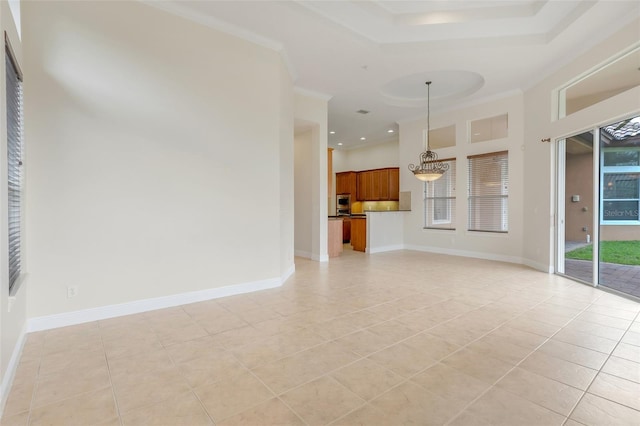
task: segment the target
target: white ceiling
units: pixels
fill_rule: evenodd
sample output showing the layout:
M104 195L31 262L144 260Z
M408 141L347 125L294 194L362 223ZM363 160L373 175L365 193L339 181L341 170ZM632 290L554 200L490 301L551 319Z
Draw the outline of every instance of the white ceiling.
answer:
M397 140L398 121L426 116L426 81L431 79L431 113L453 108L526 89L570 60L640 15L640 2L636 0L573 1L569 0L467 1L449 0L429 1L202 1L174 0L148 3L280 51L294 76L296 87L330 96L329 117L329 147L348 148ZM365 115L356 113L359 109L371 111Z

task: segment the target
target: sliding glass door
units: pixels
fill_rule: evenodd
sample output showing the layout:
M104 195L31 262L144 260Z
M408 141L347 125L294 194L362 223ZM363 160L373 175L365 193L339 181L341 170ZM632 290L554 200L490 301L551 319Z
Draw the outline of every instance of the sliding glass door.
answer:
M559 174L559 197L558 201L559 219L558 251L559 255L558 264L558 272L588 283L593 283L594 270L591 252L592 248L592 229L594 222L594 152L594 133L590 131L569 137L558 144ZM575 254L587 252L581 256Z
M640 116L600 127L600 169L599 207L600 212L599 231L600 240L599 273L599 284L640 298Z
M557 272L591 284L604 286L640 298L640 116L627 119L570 137L558 142L558 199Z

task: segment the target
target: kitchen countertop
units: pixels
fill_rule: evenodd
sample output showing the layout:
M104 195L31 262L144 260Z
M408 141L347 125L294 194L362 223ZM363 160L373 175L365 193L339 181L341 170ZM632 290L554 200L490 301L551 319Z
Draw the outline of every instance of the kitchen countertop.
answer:
M366 217L366 213L385 213L404 212L408 212L412 210L367 210L366 212L362 213L355 213L351 214L351 217Z

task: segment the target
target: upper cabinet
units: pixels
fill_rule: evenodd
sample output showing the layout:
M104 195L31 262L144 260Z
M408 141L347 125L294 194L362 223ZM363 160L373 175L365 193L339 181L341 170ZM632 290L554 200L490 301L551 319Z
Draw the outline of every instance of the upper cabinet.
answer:
M399 200L399 168L390 168L389 171L389 200Z
M336 173L336 194L351 194L354 199L357 191L357 173L352 171L347 172Z
M358 201L395 201L399 200L399 168L388 168L357 172L357 195L356 197Z

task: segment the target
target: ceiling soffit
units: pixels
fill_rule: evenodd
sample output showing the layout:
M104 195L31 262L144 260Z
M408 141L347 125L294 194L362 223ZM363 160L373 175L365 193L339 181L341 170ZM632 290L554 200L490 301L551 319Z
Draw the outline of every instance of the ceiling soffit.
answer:
M596 1L525 1L417 2L375 1L371 2L355 1L304 1L298 0L298 4L366 39L377 44L411 44L415 43L444 44L465 41L477 43L483 39L488 39L494 47L498 38L504 38L506 43L512 44L515 40L538 43L548 43L593 6Z

